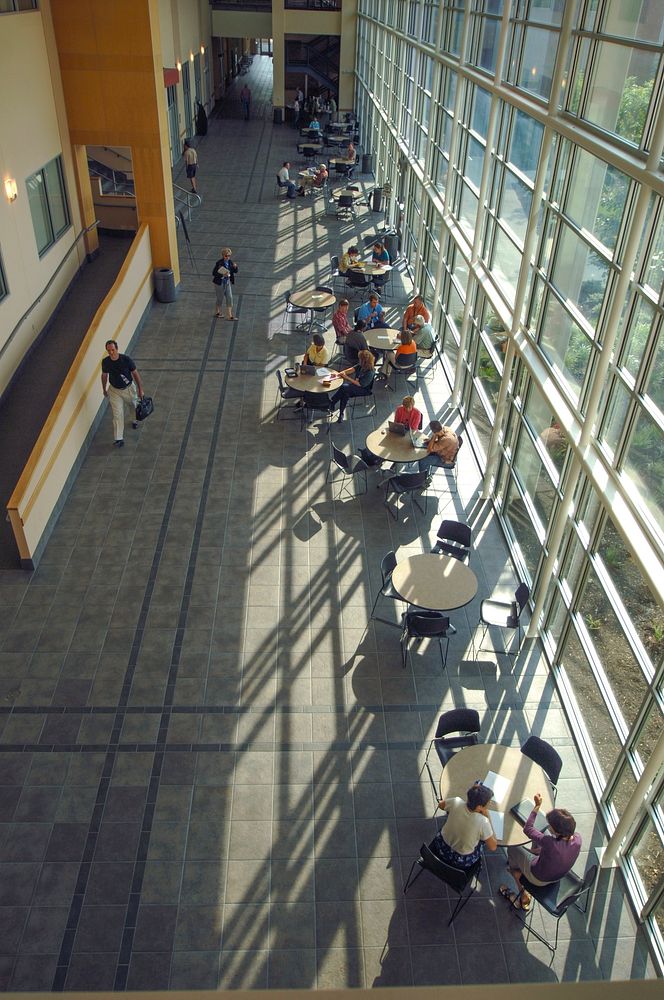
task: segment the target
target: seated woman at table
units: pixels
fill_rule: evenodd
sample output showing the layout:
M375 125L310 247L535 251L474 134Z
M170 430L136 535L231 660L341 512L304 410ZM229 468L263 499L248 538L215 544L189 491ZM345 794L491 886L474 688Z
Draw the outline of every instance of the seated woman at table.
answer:
M542 794L535 794L533 808L524 826L524 834L531 839L531 847L515 846L508 847L508 867L517 887L518 892L513 892L505 885L501 885L499 891L514 907L526 910L530 907L531 898L520 882L522 874L535 885L544 885L558 881L570 871L579 856L582 844L581 836L575 832L576 824L574 817L565 809L554 808L545 815L552 835L541 832L535 828L535 821L542 803Z
M421 424L422 419L422 415L419 410L415 407L415 401L413 396L408 395L404 397L400 406L395 409L394 422L406 425L409 429L418 430Z
M336 373L344 379L344 384L330 398L333 405L339 404L339 411L338 422L343 421L346 407L349 399L353 397L371 395L375 375L374 368L374 357L370 350L360 350L358 356L358 364L352 367Z
M379 301L379 297L377 293L373 292L369 295L369 300L357 309L357 320L365 322L368 329L381 328L387 328L387 324L384 320L384 311Z
M418 462L418 471L426 471L430 469L452 463L455 459L459 448L459 442L456 434L449 426L443 426L438 420L431 420L430 427L432 433L426 444L427 455Z
M423 357L432 357L434 346L434 340L433 331L430 323L426 322L423 316L418 315L414 318L412 331L418 354Z
M307 176L302 179L302 185L298 192L301 195L311 192L315 188L320 188L324 185L328 178L329 174L325 163L321 163L316 172L312 175Z
M338 269L340 274L346 273L350 267L358 261L360 256L357 246L352 245L347 251L343 253L340 260Z
M312 342L307 349L301 363L307 365L322 366L326 365L329 360L329 352L325 346L324 337L320 334L314 334L312 338Z
M344 298L339 301L338 309L333 313L332 322L336 336L336 342L341 345L345 344L348 335L352 329L348 318L349 304L349 300Z
M389 253L381 242L377 241L373 246L372 261L373 263L388 264L389 266L390 260Z
M345 158L348 162L355 163L356 157L356 149L351 139L346 150Z
M400 332L399 337L401 342L395 351L386 351L381 371L383 375L388 376L390 362L394 366L402 365L408 366L415 361L417 354L417 347L413 338L412 333L408 330Z
M439 808L447 813L446 823L439 832L432 848L442 860L453 867L465 869L475 864L480 858L485 847L494 852L498 845L488 814L488 804L493 796L493 790L479 782L475 782L467 791L466 801L458 797L439 800Z

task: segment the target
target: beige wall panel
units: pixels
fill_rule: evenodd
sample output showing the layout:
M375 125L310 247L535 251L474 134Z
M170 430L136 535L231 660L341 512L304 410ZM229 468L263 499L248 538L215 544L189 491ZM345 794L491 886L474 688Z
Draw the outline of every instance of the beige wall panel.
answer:
M326 12L294 10L284 10L284 30L286 34L300 34L319 35L324 34L337 35L341 34L341 13L337 11Z
M237 38L255 37L260 38L274 37L272 31L272 15L268 13L245 11L241 12L212 10L212 34L220 37Z

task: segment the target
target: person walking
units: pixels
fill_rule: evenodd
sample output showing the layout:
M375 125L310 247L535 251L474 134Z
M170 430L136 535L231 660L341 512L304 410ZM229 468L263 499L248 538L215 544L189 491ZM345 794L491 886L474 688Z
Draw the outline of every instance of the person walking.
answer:
M227 320L234 320L232 286L234 282L234 276L239 270L238 266L233 262L231 249L227 247L222 250L222 256L215 264L212 272L216 295L216 310L215 317L220 319L222 306L225 302L227 309Z
M197 193L197 184L196 179L198 158L196 150L190 146L189 141L185 139L183 153L186 169L186 175L190 182L192 192Z
M244 113L245 120L249 120L250 116L251 100L251 91L247 84L245 83L240 93L240 98Z
M132 428L137 429L139 425L135 418L135 411L138 400L144 396L141 378L134 362L129 356L119 353L117 341L109 340L105 345L107 356L101 362L101 384L104 397L109 398L113 419L114 446L124 447L124 405L128 406L133 412Z

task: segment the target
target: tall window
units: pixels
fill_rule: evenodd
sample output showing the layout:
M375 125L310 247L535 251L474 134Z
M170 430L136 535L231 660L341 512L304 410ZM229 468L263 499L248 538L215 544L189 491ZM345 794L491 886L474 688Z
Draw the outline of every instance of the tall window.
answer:
M30 207L38 251L40 257L56 242L69 226L70 220L60 155L26 180Z

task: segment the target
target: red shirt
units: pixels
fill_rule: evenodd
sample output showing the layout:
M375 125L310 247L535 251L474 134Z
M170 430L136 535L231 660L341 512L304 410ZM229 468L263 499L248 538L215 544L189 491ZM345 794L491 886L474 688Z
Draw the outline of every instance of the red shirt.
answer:
M422 415L415 407L409 410L401 404L396 410L394 419L396 423L404 424L413 430L417 430L420 426Z

